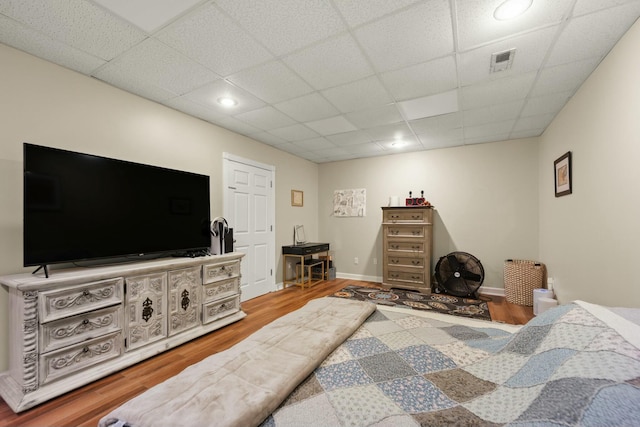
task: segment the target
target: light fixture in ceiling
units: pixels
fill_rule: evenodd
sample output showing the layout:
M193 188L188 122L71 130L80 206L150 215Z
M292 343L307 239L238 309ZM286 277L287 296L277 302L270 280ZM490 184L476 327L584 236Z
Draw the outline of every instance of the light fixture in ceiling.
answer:
M220 97L222 98L218 98L217 102L224 107L230 108L235 106L239 103L234 99L229 97Z
M533 0L506 0L499 6L498 6L494 12L494 18L498 20L509 20L515 18L519 16L529 9L533 2Z

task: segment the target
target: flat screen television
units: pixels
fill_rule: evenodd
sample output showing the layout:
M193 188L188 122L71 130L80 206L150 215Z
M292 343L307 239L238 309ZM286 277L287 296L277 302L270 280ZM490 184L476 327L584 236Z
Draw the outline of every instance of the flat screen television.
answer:
M157 255L203 250L210 246L210 185L209 176L24 143L24 267L89 260Z

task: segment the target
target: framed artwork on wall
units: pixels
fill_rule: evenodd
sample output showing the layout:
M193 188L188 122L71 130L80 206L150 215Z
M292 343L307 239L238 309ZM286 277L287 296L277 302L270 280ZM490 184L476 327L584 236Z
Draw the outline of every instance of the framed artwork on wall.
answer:
M302 207L303 205L303 191L299 190L291 190L291 206L295 206Z
M569 151L554 161L554 173L555 193L555 197L559 197L573 193L572 192L572 161L571 152Z

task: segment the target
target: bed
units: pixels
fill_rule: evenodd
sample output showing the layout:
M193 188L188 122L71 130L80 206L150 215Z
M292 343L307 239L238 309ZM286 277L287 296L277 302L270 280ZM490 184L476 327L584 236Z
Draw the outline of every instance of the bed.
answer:
M249 386L240 384L241 394L221 402L216 397L220 387L205 378L240 355L254 361L253 344L210 356L194 368L205 373L181 383L184 372L167 381L180 383L181 396L174 396L176 384L161 384L128 402L102 419L99 426L226 425L275 427L294 426L401 426L440 425L631 426L640 425L640 309L613 309L578 301L546 311L522 327L394 307L372 307L367 303L327 297L311 302L311 309L306 307L266 326L245 342L260 342L291 324L308 320L309 311L314 319L334 319L332 326L318 333L324 346L322 351L307 342L315 333L294 331L285 338L278 338L287 350L297 354L321 353L303 369L281 362L289 357L280 349L259 356L276 364L253 365L251 371L267 373ZM342 310L348 311L345 322L336 320ZM208 383L190 390L189 381ZM308 353L291 342L313 347ZM226 382L225 393L238 385ZM231 351L231 359L223 356Z

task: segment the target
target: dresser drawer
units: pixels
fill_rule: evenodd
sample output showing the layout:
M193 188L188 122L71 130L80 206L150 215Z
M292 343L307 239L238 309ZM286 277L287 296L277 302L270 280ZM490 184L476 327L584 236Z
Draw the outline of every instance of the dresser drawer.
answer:
M203 319L202 323L205 324L209 323L237 312L240 310L240 295L235 295L230 297L203 304Z
M44 323L55 320L91 311L97 309L114 305L121 303L123 298L123 278L111 279L93 282L78 286L69 287L50 291L44 291L40 293L39 304L40 323Z
M387 258L387 265L391 267L396 266L409 267L420 268L424 268L426 263L423 257L402 256L388 255Z
M81 370L101 363L107 360L115 358L122 354L122 345L123 339L121 332L116 332L90 341L47 353L40 356L40 383L44 384L77 372Z
M383 212L383 222L401 223L402 222L414 222L431 223L432 213L431 209L407 208L403 209L385 209Z
M410 241L390 241L387 245L387 252L403 252L424 253L425 249L425 245L424 242L420 242L418 241L414 242Z
M425 236L425 228L422 226L398 225L392 225L384 227L388 237L401 237L416 238L423 239Z
M204 295L203 299L205 303L217 300L218 299L234 295L239 294L240 281L239 277L235 277L227 280L211 283L204 285Z
M404 271L394 270L390 268L388 272L388 282L402 282L421 283L425 283L425 277L424 270L420 271Z
M45 353L57 349L70 345L84 342L103 335L121 330L122 309L121 305L111 307L66 318L44 324L41 327L41 353Z
M205 284L212 283L218 281L240 276L240 261L233 261L233 262L213 264L203 266L203 281Z

